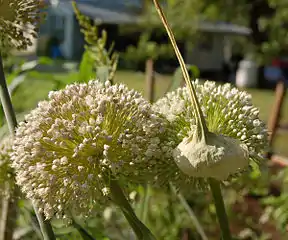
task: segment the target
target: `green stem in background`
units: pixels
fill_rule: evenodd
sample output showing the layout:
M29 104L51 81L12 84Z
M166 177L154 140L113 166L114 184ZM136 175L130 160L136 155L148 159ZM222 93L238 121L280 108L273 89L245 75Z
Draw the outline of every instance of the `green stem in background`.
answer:
M145 189L144 196L144 200L142 205L141 214L140 218L143 223L146 223L148 214L149 207L149 203L151 195L151 187L148 185L147 184Z
M77 229L83 239L84 240L95 240L97 239L93 238L93 236L87 232L84 228L75 221L73 219L73 221L72 225Z
M9 130L12 136L15 134L15 130L17 126L17 122L16 117L11 100L9 92L7 86L5 78L4 70L1 53L0 51L0 98L3 108ZM17 185L13 194L9 199L9 204L7 204L8 209L7 210L7 215L5 220L1 219L1 224L4 220L6 225L2 227L5 229L0 229L6 232L13 233L13 229L15 228L16 220L17 199L19 190ZM38 214L38 210L35 205L33 210L35 210L40 227L45 225L42 232L44 239L45 240L54 240L56 239L52 230L52 228L49 222L44 221L44 217L39 213ZM10 240L10 239L5 237L5 240ZM49 231L47 232L43 232L44 231Z
M219 223L221 229L222 235L223 240L230 240L232 239L229 227L228 217L227 216L223 199L220 186L220 182L218 180L211 178L209 178L209 183L210 187L213 197L216 209L216 212Z
M186 200L183 196L182 194L178 193L175 187L171 184L170 185L170 186L173 192L178 198L180 201L180 202L187 212L191 219L196 229L203 240L208 240L208 238L205 233L202 227L195 214L189 205Z
M108 185L109 183L111 197L113 202L120 208L126 219L129 223L133 230L139 240L156 240L155 236L151 233L149 229L139 220L127 199L126 198L121 188L116 180L112 178L106 178L106 181Z

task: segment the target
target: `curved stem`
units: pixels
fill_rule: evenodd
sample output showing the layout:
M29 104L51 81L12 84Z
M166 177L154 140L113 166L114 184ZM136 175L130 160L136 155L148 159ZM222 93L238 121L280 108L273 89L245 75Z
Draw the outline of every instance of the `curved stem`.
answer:
M186 83L188 88L193 108L194 108L197 126L197 133L201 140L207 141L206 140L208 130L199 102L196 95L196 91L193 85L190 80L189 74L185 63L180 51L177 45L177 43L172 30L169 25L164 13L161 8L160 3L159 5L158 0L153 0L154 4L163 24L169 37L176 55L178 60Z
M17 125L16 117L11 100L6 81L4 71L2 60L1 51L0 54L0 98L9 129L11 135L13 136L15 132ZM50 226L46 228L43 228L43 231L49 231L47 232L42 232L44 239L45 240L54 240L56 239L52 230L52 228L49 222L44 221L44 217L39 213L38 214L38 210L35 205L34 207L40 227L41 225ZM13 218L14 216L9 214L10 211L16 214L15 208L16 210L17 206L15 199L18 196L13 195L11 199L8 200L12 201L12 203L7 205L9 208L7 212L8 215L5 217ZM6 226L3 226L4 230L8 229L12 233L15 225L14 221L6 221ZM16 221L16 216L15 219ZM46 238L44 237L47 236ZM7 239L9 238L4 238Z
M214 202L216 208L216 212L218 220L221 230L223 240L230 240L232 239L229 226L228 218L226 212L224 203L221 191L220 183L218 180L211 178L209 178L209 183L211 191L213 196Z
M139 220L127 199L126 198L121 188L116 180L112 178L108 179L107 177L106 181L108 185L109 184L111 195L112 200L121 210L127 220L132 228L134 232L139 240L156 240L155 236L151 233L149 229Z

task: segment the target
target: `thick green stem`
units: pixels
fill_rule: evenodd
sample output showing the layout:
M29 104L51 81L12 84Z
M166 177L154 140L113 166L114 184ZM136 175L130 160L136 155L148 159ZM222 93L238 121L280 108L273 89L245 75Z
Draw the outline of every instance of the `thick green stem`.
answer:
M39 224L43 237L44 240L56 240L56 238L53 231L52 227L49 221L44 219L44 216L41 214L39 212L35 204L33 202L33 207Z
M5 77L3 64L2 60L1 51L0 53L0 98L9 129L11 135L14 135L17 124L16 116L14 111L10 96L7 86ZM9 218L9 221L5 219L5 226L0 230L7 232L12 232L15 226L16 216L15 217L17 206L17 201L14 199L17 199L17 194L15 194L9 198L10 203L6 206L10 208L6 210L7 214L6 218ZM54 240L56 239L52 230L52 228L49 222L44 221L44 217L40 214L35 205L34 207L40 227L41 225L50 226L42 229L49 232L42 232L44 240ZM9 240L10 239L5 237L5 240ZM17 187L16 188L16 193L18 192ZM3 220L1 218L1 223ZM9 231L5 230L8 229Z
M106 180L109 185L110 188L112 201L119 207L127 220L132 228L134 232L139 240L156 240L156 239L147 227L139 220L127 199L126 198L122 190L117 181L117 180L111 178L109 179L107 178Z
M224 203L221 191L220 183L218 180L211 178L209 178L209 183L210 187L213 197L216 209L217 216L218 220L221 230L223 240L230 240L232 239L229 226L228 218L226 212Z

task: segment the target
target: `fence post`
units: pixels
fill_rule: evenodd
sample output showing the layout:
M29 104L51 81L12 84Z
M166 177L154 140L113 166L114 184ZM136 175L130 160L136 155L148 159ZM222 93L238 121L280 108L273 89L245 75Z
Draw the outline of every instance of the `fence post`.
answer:
M153 59L147 59L146 62L146 67L145 71L146 77L146 97L148 101L152 103L155 99L155 82L154 65Z
M271 114L267 125L269 133L269 150L268 157L270 158L273 153L272 152L273 143L277 129L278 126L280 121L281 115L281 111L284 100L284 98L286 93L286 89L285 85L284 80L280 79L277 84L276 86L275 93L275 99Z

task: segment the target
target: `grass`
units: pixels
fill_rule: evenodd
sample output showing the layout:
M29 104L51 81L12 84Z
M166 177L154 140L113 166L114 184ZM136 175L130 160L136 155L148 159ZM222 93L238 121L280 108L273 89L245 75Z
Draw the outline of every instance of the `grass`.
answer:
M52 79L60 81L64 83L77 81L78 76L76 72L66 73L58 73L54 74L50 73L31 72L28 76L25 85L20 86L16 94L13 98L14 107L17 112L21 112L32 109L37 106L38 101L43 100L47 97L49 91L53 90L55 88L55 84L51 81ZM269 90L249 89L247 91L252 95L254 104L260 109L260 118L267 122L272 111L272 107L274 103L274 91ZM118 71L115 78L115 83L124 83L135 90L139 91L145 95L145 75L141 72L136 72ZM170 82L173 78L168 75L156 75L155 91L156 99L164 95ZM288 149L286 146L286 140L288 137L288 133L280 131L277 135L275 141L275 151L281 154L288 156ZM288 102L288 95L285 98L282 114L281 124L288 124L288 110L287 106ZM31 87L26 88L27 84Z

